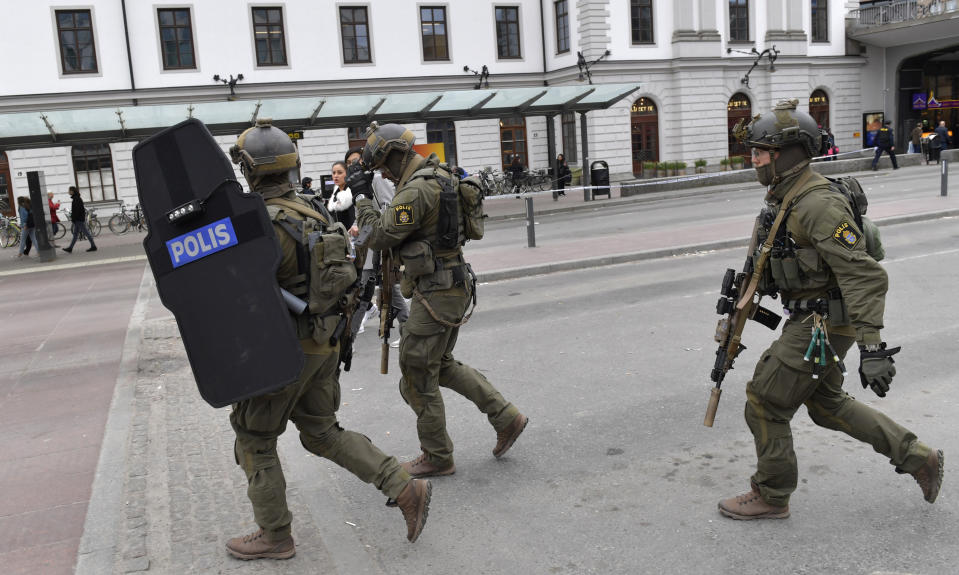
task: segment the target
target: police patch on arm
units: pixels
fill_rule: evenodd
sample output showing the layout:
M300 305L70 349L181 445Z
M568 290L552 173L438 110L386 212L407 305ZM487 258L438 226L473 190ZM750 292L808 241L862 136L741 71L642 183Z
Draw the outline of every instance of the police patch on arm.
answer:
M840 224L836 227L832 236L832 238L845 247L851 249L855 247L860 241L861 235L857 229L847 220L842 220Z
M394 224L399 226L406 225L410 225L414 224L413 208L413 204L400 204L393 206L394 216Z

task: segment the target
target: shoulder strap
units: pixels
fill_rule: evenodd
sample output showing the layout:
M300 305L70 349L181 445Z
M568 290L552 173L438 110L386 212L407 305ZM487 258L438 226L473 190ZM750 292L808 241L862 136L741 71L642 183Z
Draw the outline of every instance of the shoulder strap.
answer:
M330 224L329 220L323 215L309 207L281 198L271 198L266 200L266 204L277 205L286 207L303 215L311 217L319 221L325 226L329 226Z
M753 274L747 287L737 303L737 308L741 310L752 301L771 251L772 245L775 240L778 229L787 213L790 209L794 200L799 197L801 190L803 196L814 188L803 190L804 185L813 172L809 170L804 173L782 200L782 204L762 246L759 257L754 267Z

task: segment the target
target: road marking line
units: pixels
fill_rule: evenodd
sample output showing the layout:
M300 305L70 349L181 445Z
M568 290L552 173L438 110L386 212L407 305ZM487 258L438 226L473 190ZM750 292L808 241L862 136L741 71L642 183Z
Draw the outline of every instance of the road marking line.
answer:
M0 277L42 272L86 267L134 261L146 260L146 254L143 255L129 256L110 258L86 262L81 262L62 264L58 264L47 267L4 271L0 272Z

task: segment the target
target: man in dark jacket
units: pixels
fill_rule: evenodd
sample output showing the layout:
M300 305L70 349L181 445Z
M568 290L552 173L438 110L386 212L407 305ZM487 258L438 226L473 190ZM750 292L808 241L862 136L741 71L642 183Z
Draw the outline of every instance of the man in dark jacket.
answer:
M877 145L874 159L872 163L872 170L877 171L877 164L883 151L887 152L891 159L894 170L898 168L895 152L894 139L894 133L890 125L890 121L885 121L877 136Z
M948 130L945 125L945 121L940 121L938 126L934 130L936 136L932 141L932 147L934 159L935 159L937 164L940 164L941 151L948 148L949 137Z
M69 186L69 194L72 200L71 208L72 238L70 245L65 248L61 248L66 252L71 253L78 238L82 235L86 237L90 243L90 247L85 251L92 252L98 250L86 222L86 212L82 198L75 186Z

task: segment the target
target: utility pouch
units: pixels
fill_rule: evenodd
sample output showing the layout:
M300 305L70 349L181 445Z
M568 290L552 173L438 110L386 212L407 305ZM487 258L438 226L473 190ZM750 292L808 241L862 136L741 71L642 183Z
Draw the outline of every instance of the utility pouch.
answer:
M848 311L842 299L828 299L828 317L829 323L833 326L842 326L849 325L850 320L848 315Z
M782 273L784 277L785 285L787 290L794 290L799 289L802 282L799 265L794 252L790 252L788 255L783 257L779 260L781 265Z
M348 233L343 225L338 222L328 228L326 233L316 236L314 231L307 235L311 261L310 276L309 310L311 314L327 314L338 304L341 297L356 280L356 270L354 265L352 247L348 238ZM328 341L328 337L324 339L317 342Z
M452 249L459 246L459 226L460 220L459 197L453 180L440 177L435 177L441 186L442 190L439 196L439 212L437 224L438 243L439 249Z
M426 293L450 289L455 285L453 269L440 269L428 275L420 276L416 282L417 287L421 293Z
M779 254L774 254L768 261L768 267L774 283L779 289L786 290L790 289L790 284L787 282L783 267L783 261L782 257L775 257Z
M404 273L400 280L400 288L401 294L404 298L409 299L413 297L414 288L416 284L414 280Z
M406 243L400 248L399 253L401 262L404 266L404 275L408 276L414 279L424 275L431 274L436 270L435 261L433 257L433 251L430 243L424 240L419 240Z

